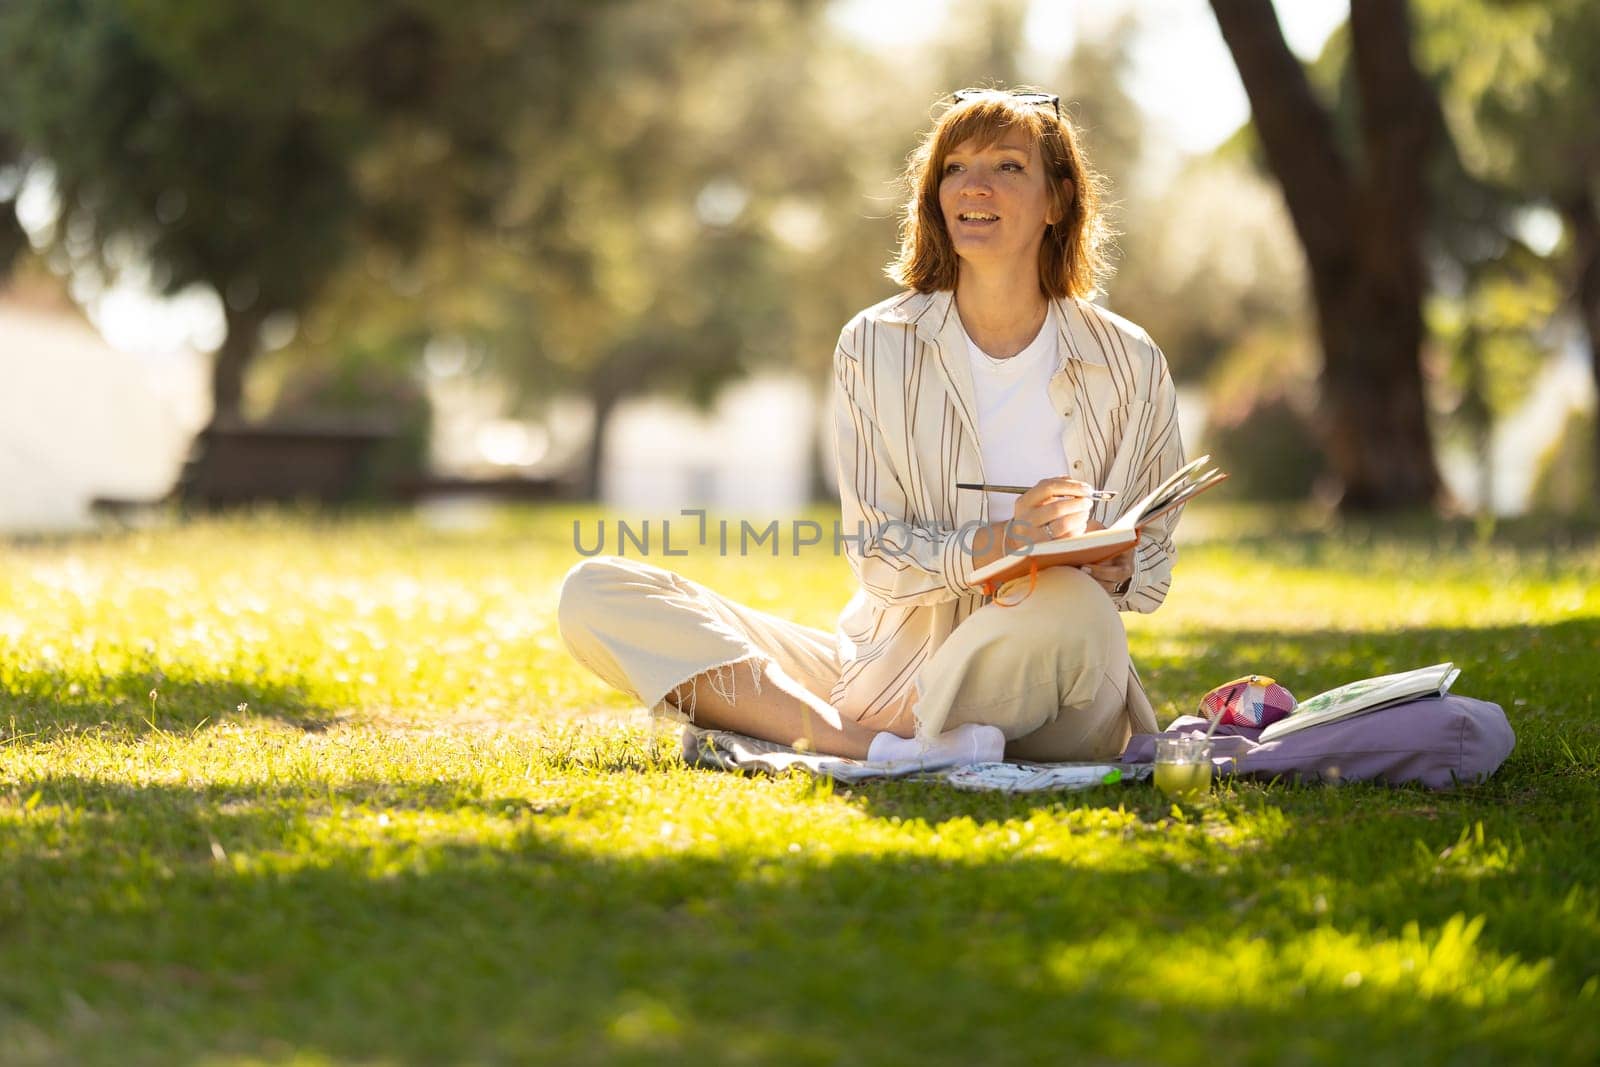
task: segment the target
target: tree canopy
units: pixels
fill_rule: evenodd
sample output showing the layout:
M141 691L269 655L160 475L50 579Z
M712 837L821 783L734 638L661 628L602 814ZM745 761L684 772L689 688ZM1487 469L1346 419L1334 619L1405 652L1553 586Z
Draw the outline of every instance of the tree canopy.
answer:
M0 8L0 92L11 104L8 120L26 165L49 168L60 207L53 238L85 268L91 262L109 275L136 260L148 264L160 289L174 293L196 283L212 287L225 303L229 333L217 363L214 391L218 419L237 415L244 370L257 350L260 325L273 311L299 312L312 302L358 244L377 241L408 253L420 245L429 215L444 209L469 219L484 212L513 170L500 130L520 101L535 99L553 115L575 91L591 20L579 14L584 4L510 5L479 0L416 0L379 7L342 0L310 7L274 7L229 0L198 5L151 0L11 0ZM375 158L400 153L411 162L403 181L382 180L368 170Z

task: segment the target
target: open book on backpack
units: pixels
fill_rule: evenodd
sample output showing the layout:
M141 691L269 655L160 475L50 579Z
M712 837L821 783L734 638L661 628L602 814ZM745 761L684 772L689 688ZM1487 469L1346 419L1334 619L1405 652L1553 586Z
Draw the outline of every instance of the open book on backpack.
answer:
M1409 671L1358 680L1321 693L1298 704L1291 714L1266 726L1258 737L1264 743L1294 732L1326 723L1337 721L1424 697L1445 695L1460 673L1459 669L1447 662Z
M1206 466L1211 456L1203 455L1185 465L1130 507L1108 528L1031 544L1025 551L1008 554L977 570L971 580L991 595L1001 585L1013 578L1028 575L1032 569L1063 565L1078 566L1099 562L1117 555L1136 544L1141 529L1155 519L1186 503L1195 496L1226 479L1226 473Z

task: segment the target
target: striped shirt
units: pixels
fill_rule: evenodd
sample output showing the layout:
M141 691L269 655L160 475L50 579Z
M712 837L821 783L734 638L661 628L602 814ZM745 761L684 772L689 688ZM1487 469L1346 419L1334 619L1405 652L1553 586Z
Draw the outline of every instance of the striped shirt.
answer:
M839 617L841 673L830 703L856 719L874 718L903 699L919 668L963 620L989 599L970 581L972 528L989 521L987 493L957 490L956 482L986 482L978 440L973 384L965 339L951 290L930 293L906 292L857 314L843 329L834 356L834 419L845 554L861 587ZM1072 298L1054 301L1059 332L1058 364L1047 386L1051 405L1060 415L1068 475L1120 494L1116 501L1096 503L1092 517L1109 526L1118 508L1141 498L1184 463L1173 386L1163 354L1141 328L1087 301ZM1153 612L1167 596L1175 553L1171 537L1178 511L1148 524L1135 548L1135 573L1118 610Z

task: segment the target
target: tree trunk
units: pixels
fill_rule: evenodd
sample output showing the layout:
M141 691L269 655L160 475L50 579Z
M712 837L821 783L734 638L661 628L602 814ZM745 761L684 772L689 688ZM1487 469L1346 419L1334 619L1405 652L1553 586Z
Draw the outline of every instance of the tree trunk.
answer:
M839 494L827 475L835 461L830 439L832 423L831 418L825 418L832 400L831 388L811 391L820 406L811 420L810 439L810 475L808 481L809 502L813 504L839 504Z
M0 287L6 283L12 271L21 258L23 252L29 248L29 241L15 214L13 202L0 201Z
M29 240L16 215L16 199L14 194L10 199L0 200L0 288L6 283L14 265L23 251L29 248ZM20 167L21 147L4 132L0 130L0 169L11 167Z
M1591 369L1596 387L1596 394L1600 397L1600 212L1587 189L1578 191L1561 205L1564 218L1572 233L1572 250L1576 283L1574 295L1589 345ZM1593 497L1600 500L1600 429L1592 444L1595 483Z
M213 407L211 426L221 426L242 422L242 405L245 373L259 350L260 329L264 316L259 310L253 308L243 311L225 309L227 335L215 358L212 374L212 391Z
M620 398L620 394L614 389L604 386L591 388L590 397L594 412L591 436L585 462L580 490L582 499L596 501L600 498L601 480L605 459L605 438L610 419Z
M1313 287L1317 292L1318 331L1324 355L1320 420L1331 463L1344 485L1339 507L1350 513L1429 507L1436 503L1441 485L1427 423L1420 363L1422 324L1419 304L1403 305L1371 275L1349 278L1344 286L1331 286L1313 270Z
M1493 445L1494 417L1486 395L1487 390L1485 360L1486 337L1483 330L1469 316L1459 343L1459 356L1466 374L1462 397L1455 416L1466 425L1472 442L1473 456L1478 472L1478 511L1481 516L1492 516L1494 512L1495 487ZM1466 290L1466 299L1472 303L1483 297L1478 272L1472 271Z
M1426 210L1425 170L1437 120L1437 102L1413 63L1404 0L1353 0L1350 8L1354 62L1362 102L1363 173L1357 175L1338 144L1332 119L1315 97L1304 70L1285 42L1271 0L1210 0L1251 102L1253 121L1269 165L1278 180L1307 260L1323 355L1321 424L1330 462L1344 484L1340 508L1349 511L1394 510L1434 505L1442 488L1427 423L1420 359L1425 281L1421 242Z

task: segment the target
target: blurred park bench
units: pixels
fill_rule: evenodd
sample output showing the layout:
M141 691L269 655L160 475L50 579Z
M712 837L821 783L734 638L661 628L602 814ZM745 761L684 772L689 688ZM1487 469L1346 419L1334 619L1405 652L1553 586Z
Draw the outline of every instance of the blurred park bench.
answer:
M172 490L160 499L95 498L92 506L96 513L120 518L145 509L175 503L183 508L206 511L261 504L290 504L332 507L361 503L412 503L444 497L467 497L518 501L572 498L576 484L561 476L512 474L481 477L427 473L393 462L392 447L400 441L400 431L382 424L342 422L338 425L249 423L211 425L197 435L189 456Z

